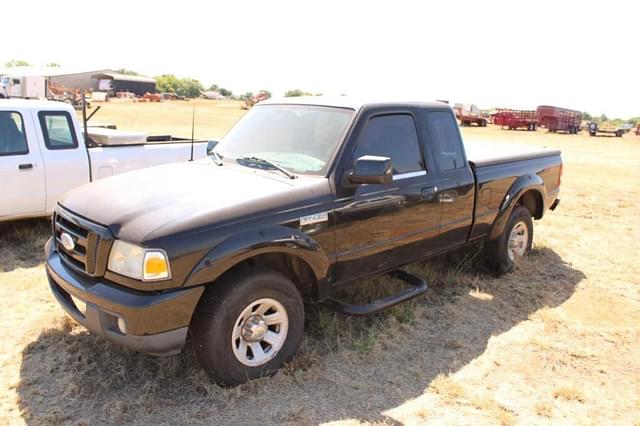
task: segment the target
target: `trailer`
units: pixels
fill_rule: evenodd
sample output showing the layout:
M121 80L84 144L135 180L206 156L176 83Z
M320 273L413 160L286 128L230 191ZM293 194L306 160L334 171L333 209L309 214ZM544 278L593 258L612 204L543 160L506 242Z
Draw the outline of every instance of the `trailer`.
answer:
M569 134L577 134L580 130L582 118L582 112L560 107L543 105L536 108L536 116L538 125L547 128L548 131L555 133L559 131L567 132Z
M588 126L589 135L593 137L601 134L605 134L612 135L616 137L622 137L626 133L625 129L619 127L607 126L600 126L594 122L590 122Z
M486 127L488 121L486 117L484 117L480 108L475 105L471 104L456 104L453 108L456 117L460 122L460 126L468 126L475 123L478 127Z
M499 108L492 116L492 122L496 125L500 125L502 129L507 128L510 130L514 130L520 128L525 128L529 131L534 131L537 129L538 123L535 110L519 110Z
M13 98L36 99L42 99L46 98L47 92L47 78L43 76L26 76L2 75L0 78L0 98Z

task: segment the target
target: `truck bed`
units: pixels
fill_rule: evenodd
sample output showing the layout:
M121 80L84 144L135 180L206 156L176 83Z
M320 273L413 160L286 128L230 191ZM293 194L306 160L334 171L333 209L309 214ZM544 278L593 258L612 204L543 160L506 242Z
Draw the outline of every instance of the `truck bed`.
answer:
M560 155L560 151L555 149L546 148L542 148L525 145L506 144L474 140L465 140L464 143L467 155L467 159L477 167L501 164L509 162L533 159Z

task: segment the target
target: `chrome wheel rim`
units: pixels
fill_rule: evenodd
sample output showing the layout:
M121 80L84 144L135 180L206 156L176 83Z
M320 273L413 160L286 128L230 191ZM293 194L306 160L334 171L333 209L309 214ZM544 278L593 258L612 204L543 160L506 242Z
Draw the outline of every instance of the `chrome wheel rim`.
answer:
M522 221L518 221L512 229L509 237L508 244L508 250L507 250L509 258L512 262L517 257L521 257L525 255L527 249L529 233L528 228L526 223Z
M272 360L282 348L286 340L288 329L288 316L284 306L275 299L263 298L255 301L246 306L235 321L231 341L233 352L237 360L245 366L254 367L262 366Z

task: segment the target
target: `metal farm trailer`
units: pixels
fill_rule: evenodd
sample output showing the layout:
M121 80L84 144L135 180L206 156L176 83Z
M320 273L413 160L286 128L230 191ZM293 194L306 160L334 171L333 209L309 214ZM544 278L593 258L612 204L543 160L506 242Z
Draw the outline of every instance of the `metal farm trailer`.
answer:
M534 131L537 129L538 123L536 115L536 111L532 110L498 109L492 118L494 124L499 125L504 129L505 127L511 130L521 128L525 128L529 131Z
M577 134L580 130L582 118L582 113L579 111L559 107L542 105L544 106L538 106L536 112L537 121L540 126L547 128L549 132L554 132L563 131L569 134Z

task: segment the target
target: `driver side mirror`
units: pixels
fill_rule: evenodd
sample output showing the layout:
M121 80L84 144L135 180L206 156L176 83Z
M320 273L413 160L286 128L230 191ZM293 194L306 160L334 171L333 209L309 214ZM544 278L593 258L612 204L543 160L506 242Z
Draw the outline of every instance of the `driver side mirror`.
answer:
M390 158L370 155L366 155L356 159L353 169L347 178L348 183L353 184L387 184L392 182L393 178L393 170Z

